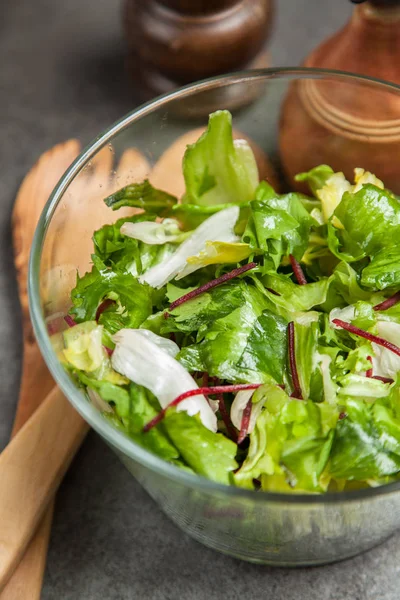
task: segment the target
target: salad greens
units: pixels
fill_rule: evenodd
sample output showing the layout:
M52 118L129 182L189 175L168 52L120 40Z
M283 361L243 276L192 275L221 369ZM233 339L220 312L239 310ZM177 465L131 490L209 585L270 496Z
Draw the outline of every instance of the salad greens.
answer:
M182 166L186 189L181 199L153 187L149 181L130 184L104 200L112 210L129 206L137 212L95 232L92 270L76 280L66 321L69 327L53 336L54 346L63 364L109 421L143 447L183 469L221 483L269 491L318 493L385 484L400 476L400 320L400 200L374 175L357 167L353 183L323 164L295 178L309 185L310 195L293 192L279 194L265 181L259 181L256 161L248 142L233 139L231 113L219 111L210 115L208 129L185 153Z

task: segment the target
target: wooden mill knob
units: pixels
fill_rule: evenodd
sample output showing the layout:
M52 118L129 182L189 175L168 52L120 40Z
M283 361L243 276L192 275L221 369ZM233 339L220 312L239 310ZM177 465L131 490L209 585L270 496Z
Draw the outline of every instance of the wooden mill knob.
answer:
M269 33L272 17L272 0L124 0L124 26L130 50L128 66L131 73L140 83L147 96L154 96L190 82L211 76L246 68L267 66L267 59L264 49Z
M308 79L291 86L283 107L280 132L280 146L283 165L292 185L294 175L322 163L330 164L335 171L343 171L348 178L352 179L354 166L366 168L382 179L387 187L399 193L400 187L398 160L400 153L400 95L389 91L351 82L323 81L316 79ZM366 75L400 84L400 0L372 0L368 2L358 2L350 21L339 31L314 50L304 61L305 66L340 70Z

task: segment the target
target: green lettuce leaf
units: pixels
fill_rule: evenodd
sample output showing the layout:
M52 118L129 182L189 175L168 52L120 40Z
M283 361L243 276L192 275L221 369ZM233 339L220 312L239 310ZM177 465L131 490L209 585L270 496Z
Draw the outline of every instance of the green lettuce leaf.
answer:
M140 284L131 274L117 272L107 268L98 257L93 256L94 265L92 271L77 279L76 287L72 290L71 295L73 306L70 312L78 322L95 320L97 309L101 302L107 298L115 302L101 314L99 321L109 332L114 333L124 327L137 328L152 313L152 292L148 286Z
M274 491L289 491L292 487L299 491L309 491L318 492L326 490L330 478L323 475L328 463L333 437L333 429L336 423L338 413L337 409L324 403L318 404L311 401L301 401L289 398L286 393L275 386L264 386L265 400L264 409L257 421L254 431L250 436L250 444L247 457L234 477L237 485L252 488L252 480L261 478L263 489Z
M193 417L184 412L178 412L174 409L169 409L164 420L164 425L169 437L176 447L187 464L197 473L219 483L230 484L233 470L237 469L238 465L235 459L237 448L236 444L221 434L212 432L203 425L197 415Z
M256 193L256 199L250 203L250 217L243 236L243 241L255 249L260 249L266 253L266 265L274 270L278 268L283 256L293 254L299 261L308 247L310 230L312 226L317 224L303 205L301 194L291 193L279 196L268 183L262 182L258 187Z
M345 406L346 417L338 422L331 454L330 471L333 477L337 479L356 480L361 481L378 479L396 473L400 470L400 433L390 403L381 400L374 403L368 403L360 399L348 399Z
M370 262L362 271L361 280L361 284L367 288L375 290L382 290L396 286L400 286L400 245L386 247L377 252Z
M187 147L183 160L183 168L186 190L181 203L195 205L208 206L233 203L238 204L252 200L259 181L257 165L252 151L248 143L243 140L233 140L232 131L232 116L227 110L214 112L210 116L207 130L195 143Z
M279 274L267 274L262 277L262 281L265 287L265 293L270 301L274 304L281 307L288 312L306 311L323 304L326 302L329 289L333 278L322 278L318 281L304 285L299 285L295 283L287 276ZM273 292L268 291L273 289Z
M324 164L316 167L307 172L300 173L295 176L295 181L302 182L306 182L309 186L312 193L316 196L319 190L324 187L324 186L328 180L334 173L333 169L329 166Z
M314 320L306 319L294 322L295 340L295 352L298 374L303 397L306 399L311 398L315 401L323 401L323 384L321 371L318 366L318 346L320 330L317 312Z
M400 232L400 203L392 194L371 184L365 184L355 193L348 192L344 193L341 201L335 210L334 215L340 222L343 228L335 228L331 222L329 226L330 234L329 244L332 252L341 259L342 255L348 262L361 259L366 256L374 256L385 247L397 245Z
M147 179L140 183L133 183L126 186L104 199L105 204L113 210L117 210L122 207L130 207L142 209L149 213L153 213L161 217L169 215L172 208L177 202L177 198L161 190L154 188Z
M286 370L287 340L287 320L264 308L263 299L251 287L247 286L245 303L226 316L218 319L211 323L204 334L204 339L197 345L183 348L178 355L180 362L190 370L206 370L210 375L236 382L270 382L271 378L280 383L284 381ZM195 369L201 365L203 369Z

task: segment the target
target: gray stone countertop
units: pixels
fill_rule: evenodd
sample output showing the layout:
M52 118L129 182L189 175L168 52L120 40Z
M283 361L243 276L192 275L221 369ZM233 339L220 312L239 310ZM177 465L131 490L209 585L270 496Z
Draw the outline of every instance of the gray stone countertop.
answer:
M398 599L400 537L396 535L379 547L352 560L326 567L291 570L255 566L226 557L201 546L180 532L162 513L98 436L91 433L77 456L58 494L43 591L43 600L124 600L133 599L160 600L267 599L280 600L393 600ZM134 87L128 84L123 68L124 46L122 39L118 3L107 0L70 0L63 2L48 0L2 0L0 7L0 108L1 155L0 197L2 208L0 219L0 330L1 347L0 450L8 441L17 399L20 373L21 337L17 293L12 262L10 217L16 191L24 175L42 152L56 143L75 136L86 143L100 131L136 105L138 101ZM348 17L352 6L345 0L278 0L277 18L270 46L273 66L295 66L324 37L338 28Z

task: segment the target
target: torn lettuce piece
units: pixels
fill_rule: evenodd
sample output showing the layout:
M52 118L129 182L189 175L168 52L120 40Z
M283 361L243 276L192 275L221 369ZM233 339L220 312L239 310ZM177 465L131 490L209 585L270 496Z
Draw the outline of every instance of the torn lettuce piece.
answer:
M210 115L207 129L195 143L187 147L183 160L183 172L185 181L186 191L182 199L183 204L189 204L207 206L228 203L238 204L252 200L259 181L257 164L249 144L244 140L233 140L232 131L232 116L227 110L219 110Z
M198 344L182 348L178 356L179 360L190 370L194 370L201 363L204 369L209 375L235 382L270 382L272 378L279 383L283 383L286 377L287 343L287 320L283 317L277 315L267 309L263 298L254 287L247 286L244 291L245 302L227 315L212 322L203 333L202 340ZM194 357L195 363L191 362Z
M168 216L172 208L177 202L177 198L161 190L154 188L147 179L140 183L133 183L126 186L104 199L105 204L113 210L117 210L122 207L131 207L141 209L147 212L156 214L160 217Z
M113 224L107 224L94 232L93 238L95 254L101 259L106 266L117 266L120 262L124 265L126 256L129 255L129 260L132 261L139 251L139 246L137 241L126 237L121 234L121 227L130 224L137 224L146 221L154 221L157 216L146 213L131 216L130 217L119 219Z
M361 279L361 284L368 289L377 290L384 290L391 287L400 287L400 246L396 245L383 248L377 252L368 265L362 270Z
M335 209L334 214L341 222L343 229L336 229L331 222L329 226L331 234L329 242L331 250L337 256L347 261L358 260L366 256L373 256L383 249L397 244L400 232L400 202L389 193L371 184L365 184L356 192L346 192L343 196L341 201Z
M146 283L152 287L159 289L178 275L185 270L186 275L198 269L202 265L189 265L187 262L188 258L197 255L205 249L206 242L232 242L236 241L236 236L234 233L234 227L239 215L239 207L233 206L210 217L199 226L177 249L174 254L147 271L138 279L142 283Z
M388 398L384 398L375 402L365 402L361 399L349 398L345 404L345 411L347 416L338 422L331 454L330 471L334 479L341 479L362 481L378 479L382 477L396 473L400 470L400 438L398 426L392 428L398 418Z
M253 251L248 244L240 243L232 243L217 241L212 242L206 242L205 249L198 254L187 259L188 264L179 275L179 279L190 273L193 266L197 268L204 267L213 264L227 264L238 263L249 257L253 252Z
M101 368L105 359L106 354L102 344L103 328L94 321L87 321L64 331L63 336L64 345L63 354L65 359L73 368L88 372L93 372Z
M204 293L199 296L188 301L171 311L168 319L163 319L161 326L161 332L164 334L174 332L179 332L188 333L197 331L197 339L201 340L209 326L213 324L216 320L224 317L230 314L236 309L242 306L249 301L250 296L247 292L247 283L239 278L225 283ZM177 287L172 284L168 284L167 289L167 295L170 302L172 302L184 294L189 292L192 288L182 289ZM266 307L262 298L258 297L263 307Z
M342 296L346 304L350 305L359 300L365 301L369 301L371 297L371 292L365 290L360 286L359 275L347 262L341 261L335 268L333 272L334 284L333 284L338 293Z
M400 357L387 348L372 342L373 355L372 356L372 366L374 375L396 379L397 375L400 371ZM400 338L400 324L388 321L378 321L377 328L378 336L398 346Z
M166 218L160 223L152 221L132 222L124 222L120 230L121 235L138 240L150 245L162 245L169 242L174 243L179 243L183 241L187 238L189 234L181 231L178 221L170 218Z
M70 311L77 322L91 321L95 319L97 310L103 300L108 299L113 301L99 317L99 321L109 332L114 333L123 327L139 327L144 320L152 314L152 296L150 288L139 283L131 274L118 272L106 267L99 257L93 255L93 261L94 265L91 272L87 273L82 277L78 276L76 286L71 293L71 297L73 305Z
M220 433L215 433L204 426L198 415L191 417L186 412L178 412L173 407L167 411L163 424L169 437L187 464L197 473L219 483L231 484L232 472L239 467L235 459L237 449L236 444Z
M198 388L196 382L186 370L163 348L162 343L154 343L154 333L150 336L146 335L143 330L123 329L114 336L116 346L111 359L114 369L135 383L142 386L151 391L158 400L162 408L166 408L171 402L184 392ZM212 431L217 431L217 421L215 415L205 397L201 393L197 396L189 397L180 403L177 407L178 412L185 411L191 416L199 414L203 425Z
M303 205L301 194L291 193L279 196L267 182L261 182L257 189L255 200L250 203L250 216L242 238L244 242L249 244L254 250L261 249L265 254L264 261L274 270L278 269L283 256L294 255L299 261L308 247L310 230L312 226L317 224Z
M323 401L323 385L321 372L318 362L319 355L318 350L318 345L320 330L318 313L314 313L313 318L306 321L300 318L295 319L294 323L295 343L295 353L297 368L301 391L304 399L310 398L315 401Z
M326 165L320 165L307 172L296 175L295 180L298 181L307 182L312 192L321 202L325 224L332 216L334 227L342 227L341 221L334 214L335 210L341 201L345 192L357 193L365 184L372 184L378 188L383 189L384 185L375 175L361 168L354 168L354 185L351 185L342 172L335 173L332 168Z
M320 492L326 490L330 478L324 475L328 462L333 439L333 432L338 416L338 410L334 407L307 401L292 399L282 390L274 386L263 386L264 396L264 409L257 421L253 432L250 436L249 454L234 477L236 485L253 488L252 480L261 478L263 488L272 491L287 491L294 487L299 491ZM276 486L277 481L282 481L281 486Z
M322 164L314 168L307 172L300 173L295 176L295 181L302 182L306 182L314 196L317 196L320 189L323 188L327 181L334 173L333 169L330 166Z
M304 285L299 285L293 282L288 276L280 274L267 274L262 277L262 281L265 287L265 293L270 301L274 304L281 307L289 313L294 312L311 310L314 307L320 306L326 302L330 286L333 278L322 278L318 281Z

